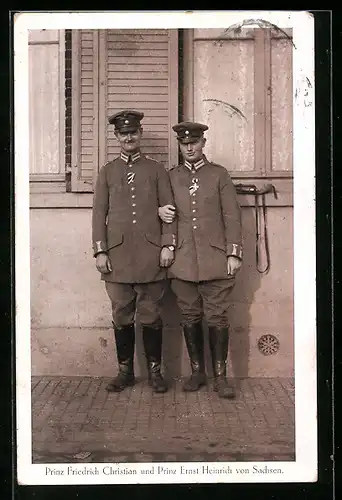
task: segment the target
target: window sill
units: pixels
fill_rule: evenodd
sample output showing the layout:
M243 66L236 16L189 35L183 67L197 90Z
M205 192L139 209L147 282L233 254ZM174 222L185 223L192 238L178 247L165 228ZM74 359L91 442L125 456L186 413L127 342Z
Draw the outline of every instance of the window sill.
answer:
M293 178L279 178L275 179L269 178L238 178L232 177L234 184L254 184L258 189L262 188L266 184L273 184L277 193L277 198L275 198L273 193L266 193L265 198L266 206L273 207L293 207ZM251 194L238 195L238 200L241 206L244 207L255 206L255 195ZM260 196L258 198L259 206L261 203Z
M30 208L38 209L57 208L92 208L93 202L93 194L89 193L65 193L67 192L59 193L54 192L46 193L48 192L40 193L34 193L30 192Z
M92 208L93 200L93 194L89 193L67 193L63 187L64 191L56 191L56 185L53 191L47 192L38 192L36 187L30 194L30 208L38 209L39 208ZM272 179L268 178L262 179L248 178L250 179L233 177L234 184L254 184L259 188L263 187L265 183L272 183L276 189L278 198L276 200L271 192L265 195L266 205L272 207L289 207L293 206L293 179L285 178ZM255 204L255 197L252 195L238 195L239 204L243 207L253 207Z

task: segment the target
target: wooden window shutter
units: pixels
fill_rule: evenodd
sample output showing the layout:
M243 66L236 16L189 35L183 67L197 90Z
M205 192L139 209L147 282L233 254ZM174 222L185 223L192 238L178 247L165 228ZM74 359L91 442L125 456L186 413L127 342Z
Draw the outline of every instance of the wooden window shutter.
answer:
M178 146L171 128L178 120L178 30L154 29L140 29L131 30L123 29L121 30L101 30L99 41L100 66L99 83L99 166L105 163L118 155L120 150L119 146L114 135L114 127L108 123L108 117L118 111L125 109L134 109L143 111L145 115L142 121L142 125L144 130L141 145L142 152L162 162L166 168L178 162Z
M114 127L107 122L109 116L122 109L134 109L143 111L145 115L142 123L144 131L141 146L142 152L162 162L166 168L178 162L178 145L171 128L178 120L178 30L148 29L140 30L73 30L73 65L72 70L73 96L72 119L73 123L72 158L72 191L81 192L92 192L99 168L108 161L118 155L120 149L114 135Z
M72 35L73 58L72 71L72 154L71 189L75 192L92 192L94 180L94 166L98 165L98 120L99 112L98 99L99 91L98 93L99 81L98 74L99 62L98 45L99 34L98 30L73 30Z

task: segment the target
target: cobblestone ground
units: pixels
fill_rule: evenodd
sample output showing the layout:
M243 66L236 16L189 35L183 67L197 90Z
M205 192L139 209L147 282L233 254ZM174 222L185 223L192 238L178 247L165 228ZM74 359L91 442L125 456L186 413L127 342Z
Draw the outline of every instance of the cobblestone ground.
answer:
M165 462L179 461L184 462L207 461L286 461L295 459L294 418L294 385L292 379L268 378L234 380L238 395L235 400L222 400L212 390L211 383L196 393L184 393L181 389L182 380L174 380L170 390L164 394L153 394L145 381L141 381L133 387L119 393L106 393L105 387L109 380L105 378L49 377L32 378L33 463L120 462Z

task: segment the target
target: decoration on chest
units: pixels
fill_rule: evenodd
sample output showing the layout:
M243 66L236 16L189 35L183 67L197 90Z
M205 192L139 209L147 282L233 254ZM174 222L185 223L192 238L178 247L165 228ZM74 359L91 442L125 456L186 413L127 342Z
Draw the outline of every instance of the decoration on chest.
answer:
M135 174L135 172L128 172L127 174L128 184L130 184L134 182Z
M199 179L197 178L192 178L192 182L189 187L189 190L190 196L194 195L199 188L200 187L199 183Z

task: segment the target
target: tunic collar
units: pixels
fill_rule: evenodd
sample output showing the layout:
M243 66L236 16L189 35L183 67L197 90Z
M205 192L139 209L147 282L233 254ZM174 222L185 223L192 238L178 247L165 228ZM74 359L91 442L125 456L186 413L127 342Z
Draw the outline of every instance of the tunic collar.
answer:
M140 159L141 158L141 154L139 150L131 155L126 154L125 152L121 151L120 154L120 158L127 164L130 162L134 163Z
M191 170L195 169L195 171L196 171L204 165L205 165L205 158L201 158L201 159L194 163L190 163L189 161L185 160L184 165L186 167L191 171Z

